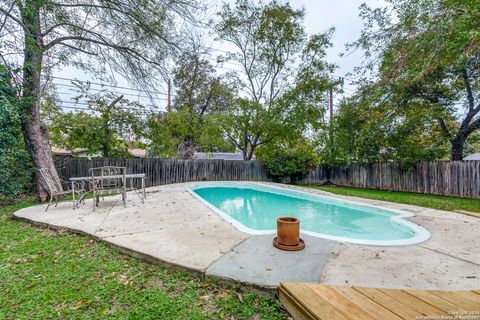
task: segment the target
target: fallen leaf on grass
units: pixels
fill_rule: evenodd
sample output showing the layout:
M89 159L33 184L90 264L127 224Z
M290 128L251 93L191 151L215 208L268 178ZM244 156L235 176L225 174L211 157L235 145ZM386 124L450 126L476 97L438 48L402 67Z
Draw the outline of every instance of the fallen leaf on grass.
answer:
M110 310L109 308L104 308L100 313L101 316L103 316L107 314Z
M244 299L243 298L243 294L239 292L238 294L237 292L237 296L240 302L243 303Z
M71 309L76 310L80 308L84 305L85 305L85 301L83 300L78 300L72 308L71 306Z
M224 299L228 297L228 292L224 291L222 291L218 293L217 292L216 297L219 299Z

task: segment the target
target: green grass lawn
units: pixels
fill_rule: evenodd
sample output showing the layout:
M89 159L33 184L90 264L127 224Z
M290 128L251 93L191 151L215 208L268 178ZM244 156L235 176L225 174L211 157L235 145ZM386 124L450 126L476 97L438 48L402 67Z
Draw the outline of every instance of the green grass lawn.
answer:
M453 211L457 210L475 212L480 213L480 199L470 199L455 197L440 196L414 193L389 191L365 189L335 186L319 186L314 188L333 193L342 195L395 202L420 206L443 210Z
M197 277L148 263L123 255L116 249L94 240L89 237L76 235L66 232L47 230L8 218L16 210L34 204L33 200L27 199L15 205L0 208L0 319L142 319L284 319L288 316L282 310L278 301L265 297L260 297L253 293L242 293L236 289L226 289L211 281L205 281Z

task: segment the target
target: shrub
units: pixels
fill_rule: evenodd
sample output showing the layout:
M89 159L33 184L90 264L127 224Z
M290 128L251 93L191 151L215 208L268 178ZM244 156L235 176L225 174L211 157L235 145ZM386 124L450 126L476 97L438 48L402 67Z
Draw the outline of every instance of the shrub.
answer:
M266 159L264 161L267 170L270 175L278 179L282 179L286 178L293 182L297 181L304 177L309 171L315 168L315 162L313 154L307 151L301 150L280 150L275 152Z
M29 154L25 149L21 129L20 102L15 93L15 89L10 85L10 77L8 71L4 66L0 65L0 169L0 203L9 202L13 200L20 195L24 191L31 180L31 171L29 163Z

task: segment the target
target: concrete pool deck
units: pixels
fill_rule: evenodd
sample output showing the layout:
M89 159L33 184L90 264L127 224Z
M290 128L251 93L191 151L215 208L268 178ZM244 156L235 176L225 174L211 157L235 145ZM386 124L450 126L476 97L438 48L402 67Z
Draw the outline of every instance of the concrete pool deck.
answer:
M144 205L134 193L128 193L126 209L122 204L119 196L106 197L97 210L92 212L90 199L74 211L70 202L63 202L45 212L45 205L34 206L19 210L14 214L15 218L54 228L66 228L72 231L87 234L120 248L128 254L161 264L171 265L207 276L264 288L276 288L281 281L293 281L316 282L337 285L351 285L400 289L451 290L478 290L480 286L480 219L456 213L400 204L335 195L318 190L289 186L283 187L369 204L412 212L416 216L406 219L429 230L432 236L425 242L415 245L389 247L370 246L339 242L302 235L307 249L297 252L285 252L274 248L271 244L272 236L254 236L239 231L189 193L186 189L187 183L147 188L147 198Z

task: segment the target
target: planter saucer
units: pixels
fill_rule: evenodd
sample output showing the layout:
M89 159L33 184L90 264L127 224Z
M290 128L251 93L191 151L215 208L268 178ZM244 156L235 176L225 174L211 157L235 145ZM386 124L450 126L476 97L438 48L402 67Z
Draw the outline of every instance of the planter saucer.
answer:
M277 249L289 251L297 251L301 250L305 248L305 244L303 240L301 239L300 239L298 244L296 245L284 245L277 242L277 238L276 236L273 240L273 246L277 248Z

